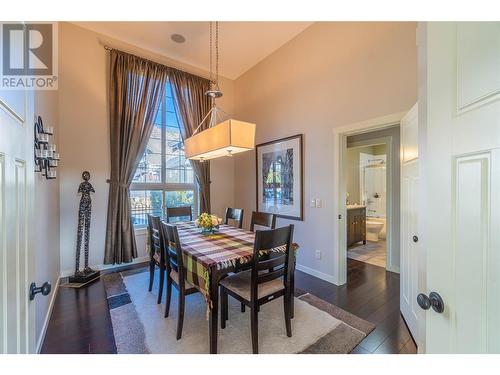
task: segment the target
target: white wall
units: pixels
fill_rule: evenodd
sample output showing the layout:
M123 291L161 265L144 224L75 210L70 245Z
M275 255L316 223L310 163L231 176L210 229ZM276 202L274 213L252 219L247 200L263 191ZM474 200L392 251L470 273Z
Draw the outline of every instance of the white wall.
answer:
M69 23L61 23L59 30L59 114L61 155L62 159L61 168L60 223L61 273L68 276L74 269L77 217L79 198L77 191L82 171L87 170L91 172L91 181L97 193L92 196L93 208L91 222L90 255L90 265L101 269L103 261L106 225L108 188L106 181L110 174L108 113L107 106L107 85L108 53L103 49L104 44L206 77L208 73L165 58L131 45L104 36ZM232 159L222 159L212 163L212 204L215 212L220 214L225 206L234 204L234 163ZM232 97L233 81L222 78L221 87L225 95L218 103L228 114L233 111ZM139 257L146 257L145 236L139 233L137 240Z
M338 282L339 278L335 268L335 262L333 228L336 223L338 213L334 211L333 183L334 151L333 128L407 110L416 102L417 60L415 39L416 23L382 23L320 22L313 25L241 76L235 82L235 112L238 119L257 123L256 142L260 143L299 133L304 134L305 150L304 221L278 220L278 225L295 224L295 239L301 246L298 256L299 268L333 282ZM235 156L235 206L245 208L245 226L249 225L250 212L255 209L255 154L250 152ZM310 208L308 202L313 198L320 198L323 202L322 208ZM322 259L315 259L315 250L322 251Z
M59 185L60 179L48 180L40 174L35 173L35 204L34 211L37 219L34 229L34 268L35 274L33 279L40 287L46 280L52 284L52 292L46 297L40 295L34 300L35 306L35 315L36 339L37 345L41 343L46 327L50 305L55 297L55 291L60 271L59 226ZM36 91L35 96L34 110L36 116L41 115L45 126L54 126L54 140L57 146L60 146L57 105L57 91Z

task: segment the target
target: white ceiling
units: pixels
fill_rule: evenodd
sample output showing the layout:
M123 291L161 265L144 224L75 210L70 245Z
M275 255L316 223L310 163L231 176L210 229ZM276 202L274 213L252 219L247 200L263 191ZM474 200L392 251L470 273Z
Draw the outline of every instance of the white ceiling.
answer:
M209 70L209 22L74 22L80 26L108 36L115 39L137 46L204 70ZM228 78L235 79L297 35L313 23L311 22L220 22L219 27L219 47L220 51L219 74ZM183 35L187 41L181 44L173 42L170 37L174 33Z

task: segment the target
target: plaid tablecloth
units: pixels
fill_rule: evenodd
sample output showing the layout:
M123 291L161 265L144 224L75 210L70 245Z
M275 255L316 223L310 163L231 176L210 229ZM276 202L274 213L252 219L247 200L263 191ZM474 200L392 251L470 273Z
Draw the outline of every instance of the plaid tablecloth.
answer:
M226 225L220 225L219 231L216 234L206 235L200 233L200 229L195 226L193 222L176 223L183 252L183 259L186 272L186 280L196 286L205 297L210 307L211 304L210 287L210 277L213 270L221 270L239 264L244 264L252 259L255 234L252 232Z

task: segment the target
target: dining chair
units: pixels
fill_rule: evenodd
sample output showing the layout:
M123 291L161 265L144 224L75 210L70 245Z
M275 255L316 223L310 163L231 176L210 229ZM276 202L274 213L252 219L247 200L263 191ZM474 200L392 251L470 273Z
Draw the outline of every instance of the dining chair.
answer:
M166 218L168 223L170 223L170 218L187 217L189 217L189 221L192 221L192 207L190 206L182 206L180 207L167 207L166 210Z
M294 225L276 229L256 232L251 269L231 275L220 281L221 311L221 328L224 329L228 318L228 294L250 308L252 347L254 355L258 353L258 314L260 306L279 297L283 297L286 332L288 337L292 337L291 322L293 290L291 285L294 257L294 253L291 249ZM260 256L263 250L270 256L264 257ZM276 249L273 251L265 251L270 249Z
M164 277L166 268L166 262L163 249L164 247L164 236L160 229L160 223L161 221L159 216L154 216L149 214L147 215L148 221L148 227L150 250L150 261L149 268L150 266L149 292L152 292L156 265L159 269L159 289L157 303L160 304L162 297L164 281Z
M276 223L276 215L271 213L258 212L254 211L253 210L251 218L250 231L254 232L254 226L257 225L270 228L271 229L275 229Z
M237 227L241 229L241 227L242 229L244 209L232 208L226 208L225 219L225 220L224 224L228 225L228 220L230 219L234 220L237 225Z
M169 314L172 290L172 284L178 291L178 307L177 340L181 339L183 326L185 303L185 296L199 292L199 289L189 282L186 278L181 244L179 240L178 231L176 226L168 223L162 222L161 227L166 240L165 245L165 251L167 262L167 291L165 311L164 317L167 318Z

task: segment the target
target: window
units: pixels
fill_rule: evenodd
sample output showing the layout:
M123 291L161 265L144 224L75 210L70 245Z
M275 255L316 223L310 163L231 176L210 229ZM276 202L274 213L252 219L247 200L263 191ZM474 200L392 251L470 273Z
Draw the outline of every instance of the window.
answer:
M193 210L193 215L197 213L198 191L195 182L194 174L189 161L185 158L184 147L180 132L180 122L175 110L171 84L167 83L165 94L156 116L153 130L143 155L136 170L130 190L132 217L134 225L139 227L147 225L147 214L162 216L166 211L166 207L171 207L191 205Z

